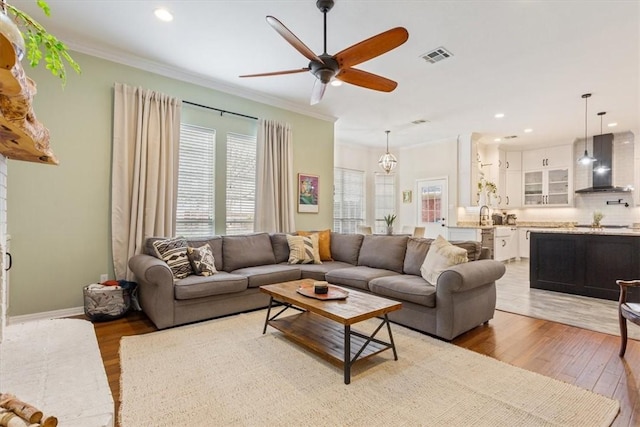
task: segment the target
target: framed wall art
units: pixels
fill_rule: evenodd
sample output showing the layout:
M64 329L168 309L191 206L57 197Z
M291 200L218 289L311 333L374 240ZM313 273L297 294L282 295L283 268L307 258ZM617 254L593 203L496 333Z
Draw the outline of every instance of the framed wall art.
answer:
M298 212L303 213L318 213L319 211L318 201L319 189L319 176L300 173L298 175Z
M411 203L412 201L412 190L406 190L402 192L402 199L403 203Z

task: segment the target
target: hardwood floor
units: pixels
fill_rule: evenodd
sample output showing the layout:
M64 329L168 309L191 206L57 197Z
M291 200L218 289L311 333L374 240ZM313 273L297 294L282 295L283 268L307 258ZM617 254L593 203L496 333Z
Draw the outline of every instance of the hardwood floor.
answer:
M494 358L516 366L573 384L616 399L620 402L621 411L612 426L640 426L640 341L630 340L624 360L618 357L619 337L544 320L537 319L500 311L496 311L494 319L487 325L480 326L454 340L453 344ZM143 313L133 312L125 318L110 322L94 324L95 330L117 411L119 406L119 381L120 377L119 342L121 337L148 333L157 330Z

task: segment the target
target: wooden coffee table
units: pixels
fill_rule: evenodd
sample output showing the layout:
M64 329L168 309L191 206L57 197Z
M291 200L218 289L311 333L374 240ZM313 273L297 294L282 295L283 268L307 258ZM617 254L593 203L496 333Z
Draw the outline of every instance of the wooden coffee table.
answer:
M270 295L270 301L263 330L264 334L268 325L272 326L294 341L310 349L331 362L344 366L344 384L350 384L351 367L355 362L372 356L388 349L393 349L394 360L398 359L387 313L401 309L402 303L355 290L348 289L348 298L336 300L321 300L302 295L296 291L301 286L313 286L314 279L304 279L259 287L261 291ZM382 321L372 334L368 335L351 329L350 325L382 315ZM376 334L386 325L389 337L389 342L375 338ZM280 317L288 309L298 310L298 314ZM279 312L271 317L271 309L277 306L285 306Z

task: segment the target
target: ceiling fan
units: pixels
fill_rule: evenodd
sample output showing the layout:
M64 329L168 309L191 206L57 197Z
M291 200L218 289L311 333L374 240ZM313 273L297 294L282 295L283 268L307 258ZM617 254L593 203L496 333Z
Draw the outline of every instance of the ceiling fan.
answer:
M309 65L304 68L257 74L243 75L238 77L255 77L270 76L299 73L310 71L316 78L311 97L311 105L316 104L322 99L327 85L333 78L355 85L370 89L386 92L392 92L397 86L396 82L381 76L351 67L372 59L401 45L408 39L408 31L402 27L396 27L353 45L334 55L327 54L327 14L334 5L334 0L317 0L316 5L324 16L324 52L318 56L309 48L275 17L271 16L266 17L268 24L305 57L310 60Z

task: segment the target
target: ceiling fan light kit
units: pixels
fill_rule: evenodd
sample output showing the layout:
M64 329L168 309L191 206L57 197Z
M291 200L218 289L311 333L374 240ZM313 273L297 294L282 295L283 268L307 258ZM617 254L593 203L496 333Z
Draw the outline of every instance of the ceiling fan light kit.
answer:
M307 67L297 69L257 74L241 75L240 78L270 76L299 73L309 71L316 77L311 97L311 105L316 104L323 98L326 87L332 80L336 79L353 85L384 92L392 92L397 86L396 82L381 76L361 70L352 67L381 55L399 46L408 40L408 31L402 27L396 27L353 45L332 56L327 53L327 14L335 4L334 0L317 0L316 6L323 13L324 29L323 33L324 49L323 54L317 55L309 48L292 32L274 16L266 16L267 23L298 51L310 61Z
M397 160L395 156L389 152L389 136L390 130L385 131L387 136L386 141L386 153L381 156L378 162L379 166L384 170L387 175L397 166Z

